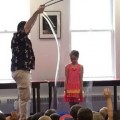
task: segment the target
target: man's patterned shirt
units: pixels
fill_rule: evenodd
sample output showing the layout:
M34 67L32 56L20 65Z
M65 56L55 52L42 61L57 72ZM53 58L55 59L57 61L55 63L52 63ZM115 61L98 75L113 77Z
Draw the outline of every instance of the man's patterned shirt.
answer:
M33 51L31 42L29 38L28 38L26 33L24 32L20 32L22 31L15 33L14 33L11 43L12 56L11 63L11 71L22 70L26 70L30 71L30 70L35 68L35 58L34 53Z

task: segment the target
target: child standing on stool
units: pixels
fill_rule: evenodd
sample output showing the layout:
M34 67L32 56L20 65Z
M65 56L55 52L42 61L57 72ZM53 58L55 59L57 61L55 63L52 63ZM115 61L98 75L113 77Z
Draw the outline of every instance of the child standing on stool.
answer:
M70 107L75 104L79 104L78 103L83 101L83 66L80 64L78 64L79 52L75 50L74 50L72 51L71 51L70 55L71 63L66 66L65 69L65 75L66 79L65 81L64 90L65 94L64 99L67 103L68 101L70 105Z

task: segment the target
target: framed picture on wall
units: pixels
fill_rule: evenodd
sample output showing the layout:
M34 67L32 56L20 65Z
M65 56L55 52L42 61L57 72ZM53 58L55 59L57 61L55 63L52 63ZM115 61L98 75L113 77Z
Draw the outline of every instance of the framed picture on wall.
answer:
M51 24L52 25L54 30L56 34L58 39L62 38L61 37L61 12L59 11L45 11L45 12L49 18L49 20ZM41 15L39 15L39 38L42 39L53 39L54 37L54 36L50 27L48 23L45 18Z

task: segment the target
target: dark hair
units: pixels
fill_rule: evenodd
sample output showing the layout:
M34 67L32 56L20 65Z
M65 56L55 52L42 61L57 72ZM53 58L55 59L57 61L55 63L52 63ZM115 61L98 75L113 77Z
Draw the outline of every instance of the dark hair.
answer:
M0 120L6 120L5 114L1 112L0 113Z
M28 120L32 120L32 116L30 116L26 119Z
M93 115L92 111L88 108L80 108L78 111L77 116L78 120L93 120Z
M56 113L56 110L54 109L49 109L45 111L45 115L49 116L54 113Z
M22 21L18 24L17 29L17 31L23 30L24 28L25 23L26 25L26 21Z
M52 113L50 116L51 119L54 120L59 120L60 116L60 115L56 113Z
M41 113L36 113L31 116L31 120L37 120L42 116L44 115L44 112L39 112Z
M79 109L83 107L80 106L82 105L77 104L73 105L70 109L70 115L75 119L73 120L77 120L77 114Z
M78 58L79 58L79 52L76 50L72 50L70 54L70 57L73 55Z
M120 111L118 110L114 111L113 112L113 120L120 120Z

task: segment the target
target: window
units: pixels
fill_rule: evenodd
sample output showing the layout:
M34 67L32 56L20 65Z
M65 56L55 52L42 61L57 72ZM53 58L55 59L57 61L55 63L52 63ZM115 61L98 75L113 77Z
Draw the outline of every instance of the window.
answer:
M30 11L29 8L30 7L29 0L4 0L0 1L0 13L1 17L0 22L0 38L1 42L0 47L0 53L1 57L0 62L0 79L9 79L7 80L11 79L11 69L10 71L11 65L11 41L13 34L13 32L15 32L17 28L17 24L21 21L24 20L28 20L29 14L30 14L29 11Z
M112 55L113 47L113 29L112 18L113 20L112 0L70 0L70 18L71 24L70 22L71 40L71 49L75 49L79 51L80 55L79 59L79 63L83 64L84 68L84 77L113 77L114 74L113 73Z
M1 14L0 21L0 31L7 31L5 30L10 31L16 31L16 27L19 22L23 20L27 20L29 16L29 10L30 12L29 5L30 7L29 0L1 0L0 3L0 16Z

